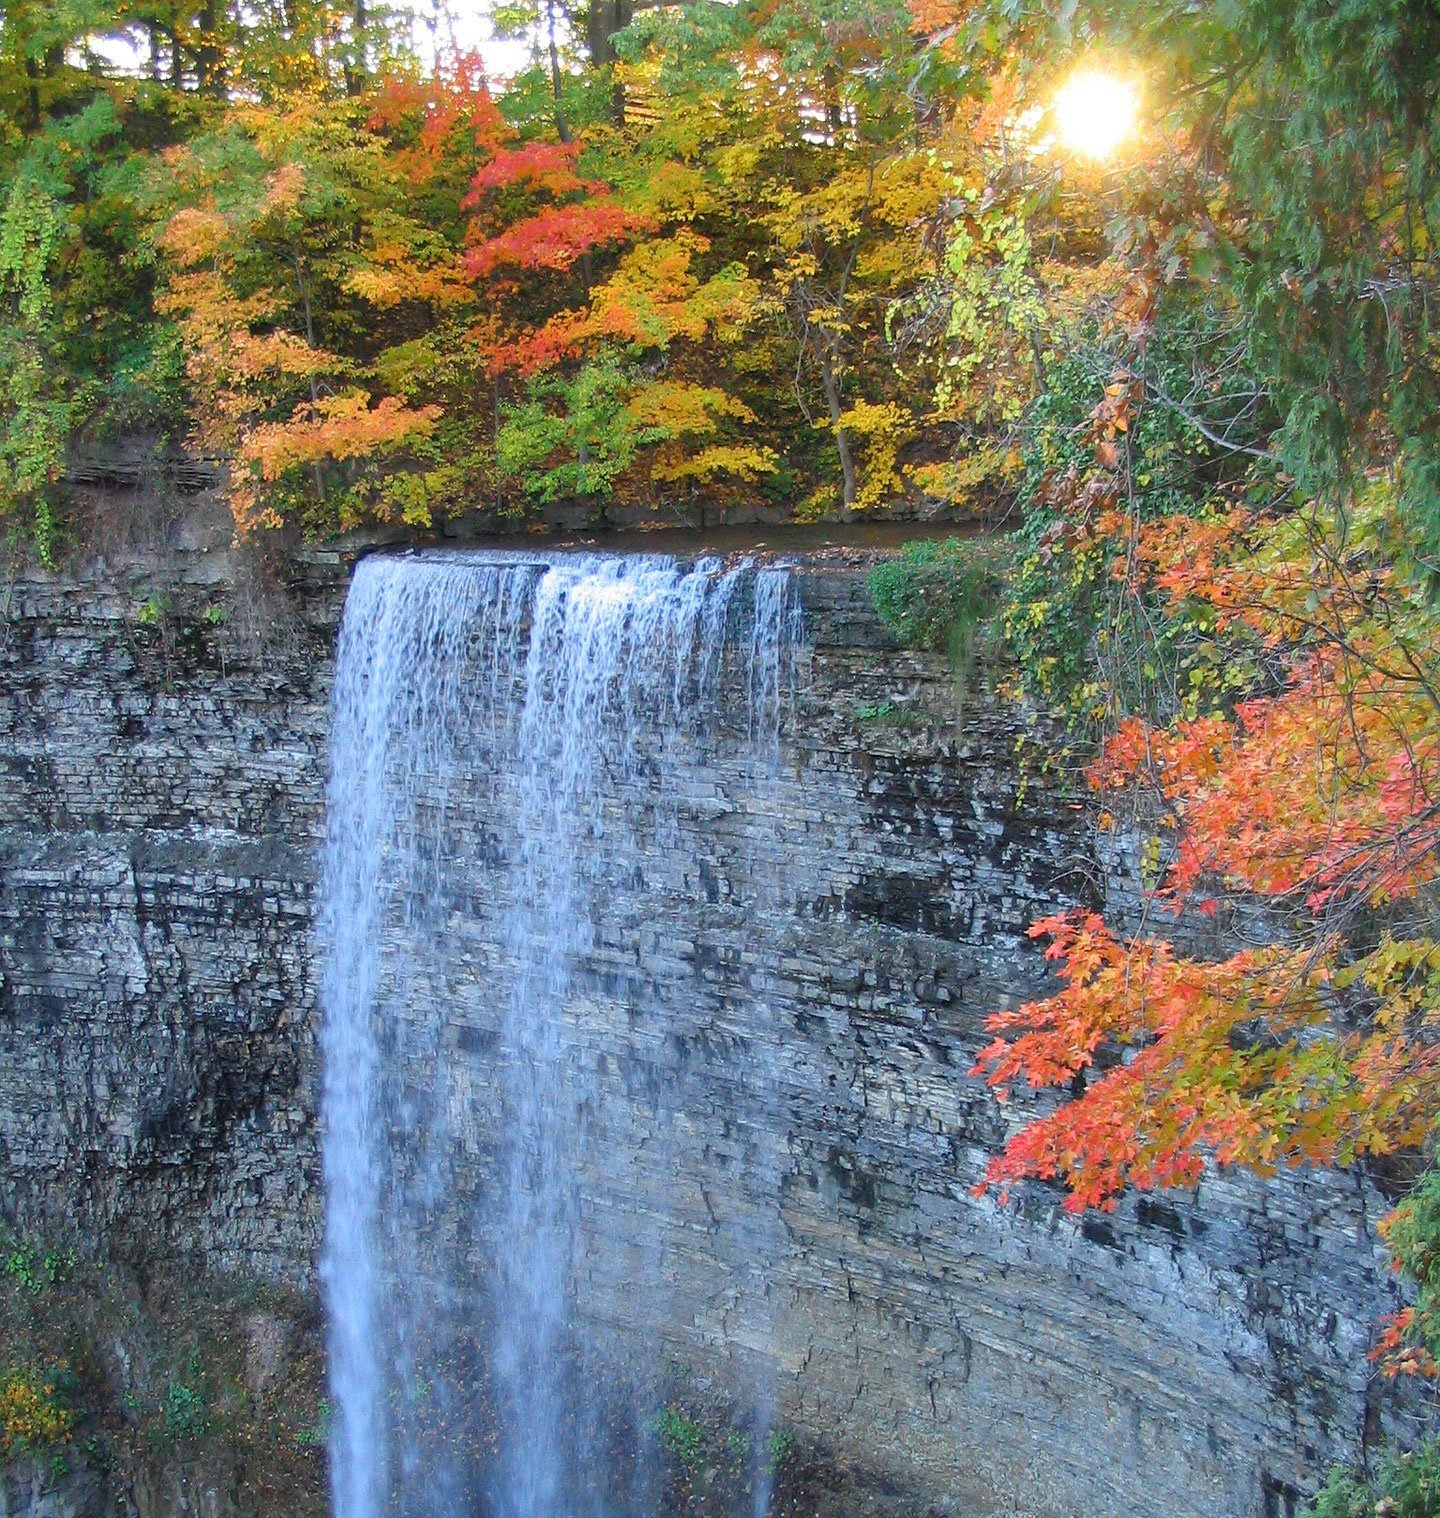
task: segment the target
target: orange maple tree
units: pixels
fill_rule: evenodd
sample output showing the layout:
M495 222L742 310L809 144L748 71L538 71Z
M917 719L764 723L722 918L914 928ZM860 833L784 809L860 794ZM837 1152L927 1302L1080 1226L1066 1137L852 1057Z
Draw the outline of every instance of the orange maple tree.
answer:
M1267 688L1227 710L1156 723L1132 716L1108 737L1087 773L1113 829L1122 798L1168 860L1152 893L1152 909L1190 920L1232 907L1249 912L1251 945L1211 958L1183 954L1150 923L1119 933L1093 912L1047 918L1033 927L1064 982L1059 993L990 1019L996 1039L980 1051L975 1068L997 1091L1067 1087L1078 1095L1015 1133L978 1190L1030 1177L1062 1181L1071 1210L1113 1207L1122 1189L1196 1184L1208 1164L1242 1163L1264 1172L1289 1164L1344 1162L1421 1144L1440 1111L1440 955L1429 904L1440 866L1440 642L1426 587L1381 545L1398 530L1378 488L1340 529L1333 517L1252 518L1239 511L1135 526L1135 551L1115 554L1112 574L1137 577L1167 597L1171 612L1202 600L1213 637L1268 667Z

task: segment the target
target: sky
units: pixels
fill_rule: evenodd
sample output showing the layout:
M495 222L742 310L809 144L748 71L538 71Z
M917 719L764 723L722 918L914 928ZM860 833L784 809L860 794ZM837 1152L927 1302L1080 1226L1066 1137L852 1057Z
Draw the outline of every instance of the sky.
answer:
M490 4L483 0L440 0L393 0L395 10L413 15L413 34L416 47L424 55L432 55L438 41L441 49L453 45L458 50L480 52L490 77L498 79L510 77L531 62L529 43L522 41L496 39L490 24Z
M391 0L394 10L411 18L412 39L421 57L433 58L437 51L446 51L453 46L458 51L480 53L491 80L505 80L529 64L531 56L529 44L523 40L497 39L490 24L491 5L488 0ZM91 49L117 69L132 70L140 68L143 55L138 45L120 36L90 38Z

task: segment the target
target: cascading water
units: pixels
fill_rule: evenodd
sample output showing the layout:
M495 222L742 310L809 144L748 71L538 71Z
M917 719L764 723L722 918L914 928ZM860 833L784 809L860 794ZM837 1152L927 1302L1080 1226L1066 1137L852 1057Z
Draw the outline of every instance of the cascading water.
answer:
M682 1323L669 1251L691 1197L677 1195L667 1157L693 1138L683 1044L721 1042L733 1067L733 1133L722 1163L743 1165L762 1204L754 1215L712 1228L717 1274L763 1334L765 1261L777 1238L778 1164L756 1136L773 1130L774 1063L736 1028L697 1028L690 998L636 948L686 924L646 919L694 896L693 882L647 882L684 856L681 796L704 795L715 758L723 752L733 791L722 805L765 811L802 644L798 601L786 570L647 557L413 555L362 561L347 600L338 652L323 906L326 1230L323 1264L336 1418L332 1459L336 1518L431 1515L435 1518L636 1518L655 1509L654 1461L647 1457L648 1377ZM755 1449L761 1449L771 1398L763 1375L753 1376ZM775 884L755 862L748 887L757 897ZM757 1459L755 1508L763 1513L767 1487Z

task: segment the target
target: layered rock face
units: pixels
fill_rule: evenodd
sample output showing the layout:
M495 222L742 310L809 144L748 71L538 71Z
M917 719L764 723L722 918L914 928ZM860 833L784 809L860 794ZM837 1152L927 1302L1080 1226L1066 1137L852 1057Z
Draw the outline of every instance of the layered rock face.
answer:
M296 1276L306 1273L320 1219L314 1129L315 1048L310 932L333 630L344 590L321 577L304 586L303 620L269 643L241 631L244 591L226 581L227 560L204 557L188 568L144 566L87 579L14 582L3 592L7 618L0 630L0 974L0 1145L12 1198L23 1214L62 1234L70 1226L144 1247L197 1253L226 1268Z
M1002 1207L969 1191L1012 1120L968 1074L989 1012L1038 990L1041 964L1023 934L1035 916L1107 889L1076 808L1017 759L1018 718L979 674L962 695L943 664L893 649L869 607L861 572L817 562L797 571L814 654L776 782L754 808L721 743L673 799L675 824L654 835L631 880L597 903L593 991L577 1014L607 1084L607 1155L597 1156L585 1216L598 1261L639 1197L666 1191L672 1351L721 1383L748 1374L758 1340L774 1348L780 1417L944 1512L1278 1516L1331 1460L1353 1455L1389 1421L1371 1386L1364 1353L1394 1291L1372 1224L1385 1203L1358 1175L1208 1180L1197 1197L1132 1200L1111 1218L1076 1220L1039 1187ZM158 569L12 583L0 654L0 1136L12 1205L26 1224L195 1256L218 1269L309 1280L319 1233L314 909L333 642L346 579L343 565L312 564L296 573L281 631L247 634L247 592L214 555ZM484 993L488 917L506 863L476 816L463 924L474 943L474 978L436 992L449 998L446 1107L469 1155L465 1205L483 1208L495 1110L495 1012ZM762 1305L738 1297L724 1241L767 1229L771 1283ZM636 975L664 984L676 1025L640 1031L625 1024L623 984ZM655 1071L684 1069L667 1132L688 1142L653 1144ZM589 1310L619 1319L628 1309L615 1270L596 1269ZM742 1164L732 1117L767 1113L760 1166ZM743 1103L736 1074L765 1069L774 1084L765 1104Z

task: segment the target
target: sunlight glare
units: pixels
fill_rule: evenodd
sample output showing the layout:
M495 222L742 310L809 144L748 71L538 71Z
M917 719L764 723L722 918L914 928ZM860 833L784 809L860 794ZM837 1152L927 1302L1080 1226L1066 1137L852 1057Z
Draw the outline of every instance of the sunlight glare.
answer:
M1094 68L1085 68L1073 74L1056 95L1052 107L1055 128L1061 142L1071 151L1096 161L1107 160L1136 129L1139 113L1139 94L1135 85L1122 77Z

